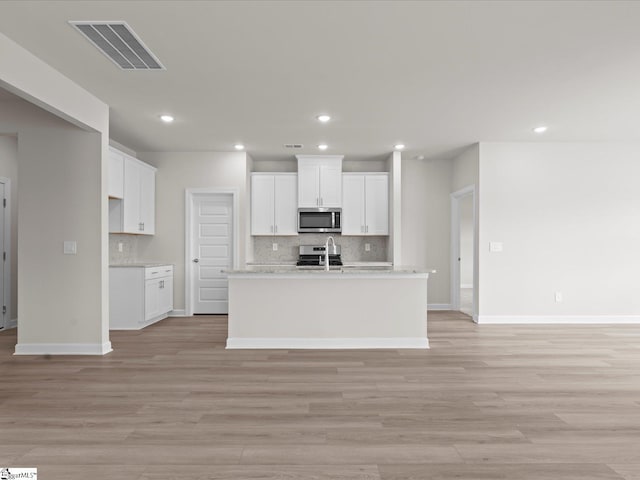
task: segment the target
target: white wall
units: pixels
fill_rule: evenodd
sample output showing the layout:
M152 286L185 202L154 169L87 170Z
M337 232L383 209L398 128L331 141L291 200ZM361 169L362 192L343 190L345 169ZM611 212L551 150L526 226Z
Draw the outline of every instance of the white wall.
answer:
M469 186L474 185L478 186L479 178L479 166L480 144L477 143L470 146L458 156L452 160L451 192L457 191Z
M11 245L10 271L11 281L10 290L11 288L10 308L6 318L11 322L17 319L17 268L18 224L17 214L18 210L17 194L18 186L18 169L17 136L0 136L0 176L10 179L10 189L11 227L10 239ZM2 102L0 102L0 110L2 107Z
M138 256L140 260L166 262L174 264L174 310L181 310L185 309L184 287L185 257L185 189L190 188L237 188L239 192L239 260L241 266L245 264L247 243L246 239L248 222L247 217L247 158L245 152L170 152L166 153L138 152L138 158L157 167L156 188L156 234L151 238L141 237L138 243Z
M103 194L102 181L102 164L103 138L101 134L85 131L23 100L3 102L0 111L0 132L17 132L19 180L16 188L18 196L18 243L17 299L19 315L17 353L61 353L75 351L86 353L104 353L110 350L108 339L108 317L104 317L105 307L108 316L108 303L104 306L103 262L106 231L102 229ZM63 255L63 240L77 240L78 255Z
M428 305L439 305L445 308L450 302L450 267L449 262L450 240L450 189L452 170L451 160L427 160L403 159L402 166L402 255L404 264L436 269L437 273L429 275L428 284Z
M105 353L111 350L109 339L108 282L108 242L107 161L109 126L109 106L0 33L0 86L29 102L18 112L4 105L0 113L0 133L18 133L18 160L20 172L18 195L20 206L18 214L19 243L18 248L18 343L15 353ZM76 239L79 243L78 255L61 257L62 239Z
M640 190L640 145L592 143L587 144L499 143L482 143L480 149L480 321L516 321L518 316L534 316L534 321L581 320L593 316L602 321L615 320L614 316L627 316L627 320L640 321ZM501 253L489 253L489 241L503 242L505 250ZM563 295L563 302L557 304L553 294L559 290Z

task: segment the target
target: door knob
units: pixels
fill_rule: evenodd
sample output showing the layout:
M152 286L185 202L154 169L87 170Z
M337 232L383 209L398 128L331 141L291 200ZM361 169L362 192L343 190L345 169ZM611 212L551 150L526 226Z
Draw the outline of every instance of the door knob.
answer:
M193 259L193 261L194 263L198 263L200 261L198 260L200 259L197 258Z

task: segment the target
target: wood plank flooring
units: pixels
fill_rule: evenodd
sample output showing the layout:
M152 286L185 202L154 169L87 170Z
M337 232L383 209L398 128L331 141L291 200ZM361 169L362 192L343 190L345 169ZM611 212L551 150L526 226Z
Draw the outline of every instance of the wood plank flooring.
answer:
M430 350L253 350L225 350L226 317L171 318L138 332L112 332L113 352L103 357L13 357L16 331L0 332L0 466L37 467L41 479L130 479L134 480L289 479L314 480L337 479L405 480L414 479L575 479L640 480L640 326L474 326L465 315L448 312L429 313Z

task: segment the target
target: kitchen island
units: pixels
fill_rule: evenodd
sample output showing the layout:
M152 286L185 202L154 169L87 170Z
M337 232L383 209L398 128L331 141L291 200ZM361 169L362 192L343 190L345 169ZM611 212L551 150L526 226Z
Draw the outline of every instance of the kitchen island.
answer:
M229 311L227 348L287 348L351 349L356 348L428 348L427 329L427 289L428 271L404 267L339 267L326 271L319 269L301 269L273 266L228 272L229 288Z

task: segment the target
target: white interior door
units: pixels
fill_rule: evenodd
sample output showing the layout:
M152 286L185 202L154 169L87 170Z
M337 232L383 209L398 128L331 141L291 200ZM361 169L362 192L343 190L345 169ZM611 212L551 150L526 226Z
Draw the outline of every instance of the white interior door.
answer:
M6 305L7 305L5 297L5 269L10 267L6 264L5 251L5 246L4 242L5 236L5 221L6 209L4 203L0 207L0 316L0 329L3 329L7 325L9 312L7 310ZM0 202L4 202L5 196L5 184L0 182Z
M192 243L191 250L193 256L191 287L193 314L228 314L228 283L227 276L223 271L233 267L233 197L229 194L212 194L193 194L192 199L191 239Z
M459 310L469 316L473 316L473 290L474 238L473 195L467 195L459 199L459 283Z

